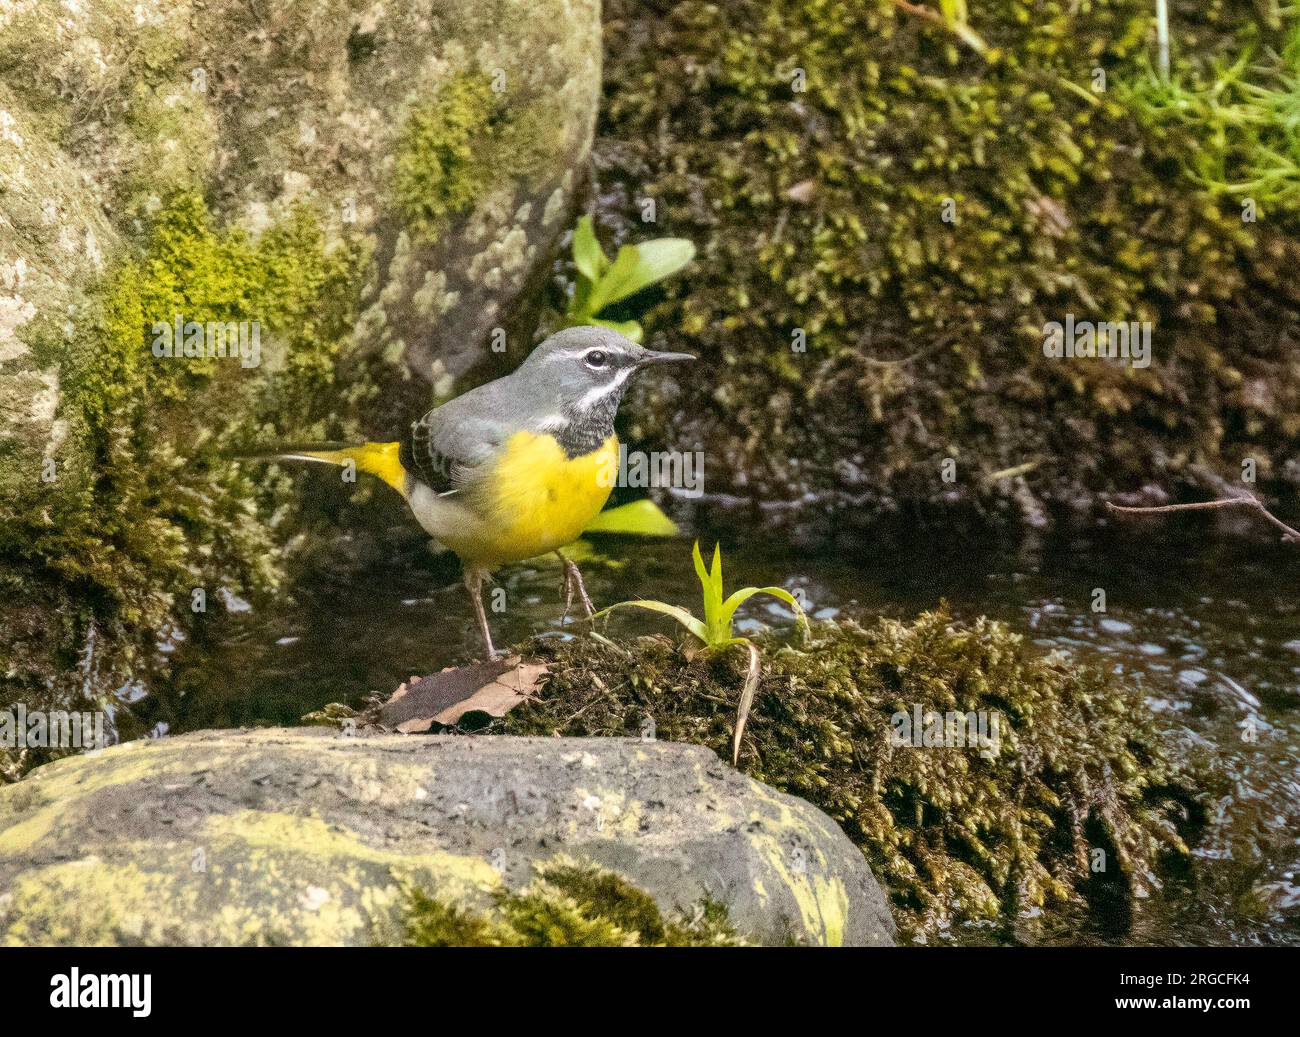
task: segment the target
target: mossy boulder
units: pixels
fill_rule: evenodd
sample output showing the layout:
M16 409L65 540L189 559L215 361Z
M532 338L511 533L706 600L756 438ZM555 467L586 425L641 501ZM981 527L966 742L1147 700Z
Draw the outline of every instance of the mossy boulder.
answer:
M650 317L664 347L699 353L706 375L661 393L643 385L632 400L633 436L709 452L705 493L712 521L724 504L753 521L790 529L809 540L925 521L949 530L958 520L1011 525L1092 519L1105 492L1214 496L1240 481L1244 459L1254 459L1259 489L1292 497L1300 477L1300 371L1292 360L1300 328L1300 293L1292 273L1300 256L1300 210L1275 206L1253 223L1243 222L1242 196L1213 191L1184 159L1198 152L1195 127L1153 128L1127 105L1123 86L1151 73L1153 7L1143 0L1079 3L996 0L970 7L971 24L996 53L988 61L943 28L890 2L609 0L605 95L595 151L603 223L615 243L645 237L644 200L655 201L655 233L687 236L701 248L695 265ZM1172 3L1176 58L1206 62L1246 48L1285 50L1283 30L1245 5ZM1044 356L1045 325L1077 320L1153 323L1150 367Z
M1191 780L1171 760L1140 693L1058 654L1036 655L1006 625L982 618L967 625L935 611L908 623L889 619L817 623L809 644L763 643L763 671L742 740L738 766L751 777L814 803L836 820L867 857L892 899L900 929L911 937L971 939L991 924L1020 939L1044 938L1092 906L1106 910L1108 926L1120 923L1159 882L1163 870L1184 864L1199 809ZM652 729L656 736L730 753L746 654L702 656L658 636L615 645L593 639L536 642L550 672L540 695L509 712L498 727L513 734L607 737Z
M183 632L196 589L215 605L222 590L244 594L274 586L276 575L265 518L285 520L286 482L259 484L229 461L230 454L275 442L370 436L393 438L456 377L493 359L489 331L501 326L515 356L529 345L531 282L546 273L585 173L600 84L599 11L594 0L478 0L429 6L399 1L264 5L37 0L0 13L0 455L0 703L48 704L127 683L169 628ZM260 330L258 359L155 356L154 327L181 320L206 329L243 322Z
M702 747L641 740L367 736L343 737L320 730L223 731L136 742L49 764L0 791L0 943L29 944L710 943L890 944L894 933L889 910L861 854L821 811L739 774Z

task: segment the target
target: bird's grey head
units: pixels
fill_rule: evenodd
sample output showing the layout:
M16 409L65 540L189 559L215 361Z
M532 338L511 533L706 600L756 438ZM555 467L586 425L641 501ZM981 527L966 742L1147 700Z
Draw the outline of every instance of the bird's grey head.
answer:
M607 415L611 422L632 375L652 364L695 359L690 354L650 351L611 329L594 326L580 326L565 329L553 335L537 346L516 372L517 377L527 382L529 394L572 420L581 420L590 415Z
M656 363L696 359L689 354L650 351L611 329L593 326L582 326L563 329L537 346L512 376L532 402L531 415L537 430L552 433L572 458L599 448L613 432L614 417L633 374Z

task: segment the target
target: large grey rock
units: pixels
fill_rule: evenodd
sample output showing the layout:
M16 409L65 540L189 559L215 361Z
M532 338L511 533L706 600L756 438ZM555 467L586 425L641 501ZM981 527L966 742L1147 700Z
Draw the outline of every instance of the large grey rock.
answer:
M316 4L138 3L133 0L34 0L0 10L0 176L0 399L19 398L24 406L0 411L0 433L27 438L46 451L57 447L58 368L31 356L21 329L43 317L59 325L75 314L81 288L115 259L161 201L177 190L205 193L220 218L257 234L294 205L308 203L321 216L328 239L360 235L377 262L357 331L361 348L387 350L428 380L459 373L485 355L488 330L508 320L564 230L589 154L600 90L601 42L599 0L324 0ZM424 160L439 167L415 182L443 218L415 226L395 168L418 112L427 115ZM465 105L466 83L492 91L493 105ZM492 157L490 169L472 161L479 153Z
M357 327L358 349L386 352L431 382L457 375L486 355L488 329L509 323L522 294L561 236L590 149L600 85L600 25L598 0L460 0L456 3L336 0L269 11L237 2L140 4L130 0L34 0L0 12L0 174L6 187L0 199L0 450L15 455L0 476L31 483L42 459L56 456L65 436L57 357L33 355L24 329L43 320L58 328L76 318L87 283L108 268L161 200L177 190L207 193L219 216L256 233L296 204L310 204L322 219L328 240L361 235L376 264ZM530 127L507 140L493 170L474 170L474 182L457 184L443 221L415 228L396 194L394 167L411 114L436 105L466 79L498 87L500 110ZM461 129L477 148L489 145L492 131L467 117ZM449 165L445 177L466 179L465 171Z
M737 931L766 943L891 945L895 931L884 897L858 850L821 810L740 775L703 747L632 740L375 736L347 738L319 730L215 731L126 745L48 765L0 791L0 942L19 944L363 944L392 932L404 885L420 884L445 902L472 908L484 904L501 883L520 889L533 875L533 864L560 855L612 869L655 897L662 909L689 908L706 896L725 904Z

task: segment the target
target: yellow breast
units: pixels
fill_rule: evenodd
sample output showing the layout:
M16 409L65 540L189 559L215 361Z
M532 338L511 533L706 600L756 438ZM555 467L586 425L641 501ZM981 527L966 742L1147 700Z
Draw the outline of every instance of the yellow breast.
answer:
M520 431L506 442L493 466L476 489L476 509L482 521L471 543L449 544L461 557L487 564L500 564L538 556L572 543L606 503L618 475L618 438L612 434L596 451L571 459L552 436Z

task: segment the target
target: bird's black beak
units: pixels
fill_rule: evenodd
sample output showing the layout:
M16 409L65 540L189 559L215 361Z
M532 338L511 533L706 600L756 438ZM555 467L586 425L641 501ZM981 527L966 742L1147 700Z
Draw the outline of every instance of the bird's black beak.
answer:
M637 367L646 366L651 364L684 361L692 361L698 359L694 355L682 352L670 352L646 350L637 360Z

